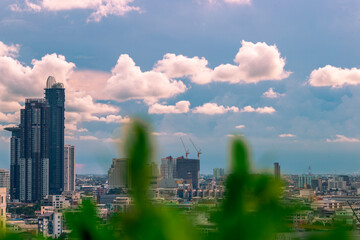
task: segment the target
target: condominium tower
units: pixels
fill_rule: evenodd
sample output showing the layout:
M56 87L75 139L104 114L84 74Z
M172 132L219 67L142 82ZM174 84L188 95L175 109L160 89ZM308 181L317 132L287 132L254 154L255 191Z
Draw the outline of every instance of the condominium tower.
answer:
M74 146L70 145L65 145L64 150L64 191L74 191L75 189L75 150Z
M20 124L15 127L11 127L4 129L12 132L11 142L10 167L10 194L12 200L18 200L22 202L33 202L41 200L43 196L50 194L61 194L64 187L64 107L65 98L64 89L62 83L57 83L53 77L48 77L45 92L45 98L29 98L25 100L25 108L21 109Z

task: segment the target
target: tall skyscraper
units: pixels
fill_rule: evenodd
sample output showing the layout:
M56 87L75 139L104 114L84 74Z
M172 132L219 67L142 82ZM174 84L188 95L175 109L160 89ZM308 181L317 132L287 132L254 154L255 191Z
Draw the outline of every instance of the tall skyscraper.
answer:
M21 137L20 134L20 127L8 127L4 129L13 133L10 142L10 199L13 200L20 200L20 177L19 179L20 173L20 147L21 149L20 142Z
M25 108L21 110L21 121L18 127L5 128L12 133L11 141L10 182L10 194L12 200L18 200L24 202L31 202L40 201L43 196L50 194L62 194L64 183L64 103L65 99L64 88L61 83L57 83L53 77L47 78L47 87L45 90L45 98L30 98L25 100Z
M74 146L70 145L65 145L64 150L64 191L74 191L75 189L75 150Z
M280 166L278 162L275 162L274 165L274 175L276 179L280 179L281 174L280 171Z
M48 107L45 99L38 98L36 99L26 99L25 104L25 109L21 109L21 125L20 123L21 132L20 177L20 201L28 201L26 202L39 201L45 195L49 194L48 189L49 168L48 145L49 141L48 136L48 131L49 127L48 122Z
M48 146L49 150L49 195L57 195L61 194L64 189L64 140L65 118L65 91L64 87L62 83L56 83L55 78L51 76L47 79L47 84L45 90L45 97L49 110L49 142Z

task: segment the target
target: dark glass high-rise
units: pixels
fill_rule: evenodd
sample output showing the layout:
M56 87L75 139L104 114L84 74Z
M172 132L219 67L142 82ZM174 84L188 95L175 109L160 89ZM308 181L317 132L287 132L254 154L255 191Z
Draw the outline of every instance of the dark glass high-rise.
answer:
M49 195L56 195L61 194L64 189L64 141L65 119L65 91L64 87L62 83L56 83L55 79L50 76L47 80L47 85L45 89L45 99L47 100L49 115L49 183Z

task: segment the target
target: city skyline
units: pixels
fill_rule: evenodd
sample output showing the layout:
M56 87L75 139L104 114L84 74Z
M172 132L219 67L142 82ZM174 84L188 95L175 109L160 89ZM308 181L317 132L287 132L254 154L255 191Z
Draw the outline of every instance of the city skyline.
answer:
M102 4L89 5L87 1L65 7L57 1L15 1L5 0L0 3L0 153L0 168L10 169L10 133L3 130L19 122L19 109L24 107L24 98L42 97L45 79L51 75L64 84L66 91L66 121L65 144L76 145L76 173L106 173L113 158L125 157L117 149L117 141L122 138L122 127L132 116L147 116L153 127L153 136L158 147L156 160L159 165L162 157L186 155L179 137L183 137L186 147L190 149L190 158L196 158L196 150L192 148L189 137L202 149L201 173L211 173L213 168L226 168L229 137L234 134L244 134L252 147L255 168L272 170L274 162L279 162L282 173L306 173L310 164L314 173L360 173L360 128L358 124L359 114L356 110L359 103L360 67L358 63L360 51L357 43L360 37L357 13L360 8L360 3L354 0L344 1L291 2L280 0L275 3L262 0L233 1L223 0L153 1L135 0L114 4L112 9L100 11Z

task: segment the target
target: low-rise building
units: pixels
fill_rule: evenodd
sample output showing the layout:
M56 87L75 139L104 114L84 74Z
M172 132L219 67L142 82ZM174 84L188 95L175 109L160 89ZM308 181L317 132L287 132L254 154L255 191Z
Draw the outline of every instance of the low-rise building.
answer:
M56 212L47 212L39 217L38 220L38 232L44 234L42 235L46 237L59 238L63 231L63 222L62 213Z

